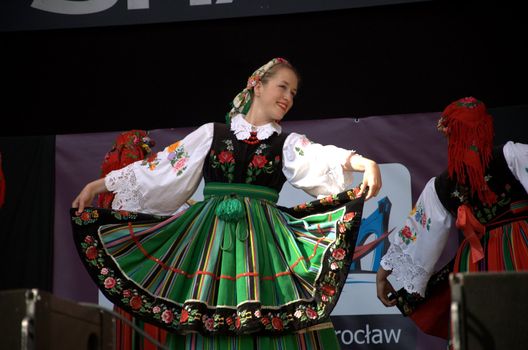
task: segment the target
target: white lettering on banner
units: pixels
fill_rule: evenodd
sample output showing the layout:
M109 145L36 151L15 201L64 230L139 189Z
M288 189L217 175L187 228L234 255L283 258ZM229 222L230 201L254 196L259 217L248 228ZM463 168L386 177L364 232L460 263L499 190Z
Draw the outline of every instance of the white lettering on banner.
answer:
M129 10L138 9L148 9L149 7L149 1L151 0L128 0L127 6Z
M61 14L72 15L81 15L102 12L114 6L119 0L86 0L82 1L62 0L33 0L30 6L43 11ZM150 6L150 0L127 0L127 7L129 10L144 9L148 9ZM206 5L211 5L213 4L212 0L189 0L189 6ZM222 4L233 3L233 0L216 0L215 4Z
M34 0L31 5L31 7L44 11L61 14L74 15L78 15L96 13L104 11L110 8L116 4L118 0L89 0L81 1L59 0Z
M360 344L380 344L399 343L401 333L401 329L378 329L376 328L371 330L369 324L366 324L365 329L349 330L336 330L336 335L341 338L341 342L346 345L349 345L353 343Z

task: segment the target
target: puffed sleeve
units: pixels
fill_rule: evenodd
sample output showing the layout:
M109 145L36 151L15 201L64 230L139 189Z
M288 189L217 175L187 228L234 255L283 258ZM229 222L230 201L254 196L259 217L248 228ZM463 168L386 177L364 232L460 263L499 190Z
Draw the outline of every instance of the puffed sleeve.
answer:
M528 144L516 143L509 141L504 145L503 150L504 155L509 168L517 180L523 185L524 189L528 192Z
M113 209L133 211L161 215L170 215L176 212L190 197L194 193L200 182L202 175L202 170L205 158L209 151L212 143L214 128L213 123L208 123L186 136L183 140L176 142L157 153L155 158L142 161L138 161L118 170L110 172L105 178L105 186L116 195L112 204Z
M343 168L350 156L354 151L344 149L331 145L323 145L312 142L305 136L297 133L292 133L286 138L283 149L283 172L286 178L294 187L299 188L314 196L322 196L342 192L352 183L352 171L347 171Z
M415 206L406 219L404 225L397 233L390 236L391 244L387 252L381 259L381 266L386 270L392 270L392 276L396 278L408 292L413 293L417 292L424 297L427 283L434 271L434 267L445 247L453 220L452 216L441 203L435 189L435 178L432 178L426 185L418 199Z

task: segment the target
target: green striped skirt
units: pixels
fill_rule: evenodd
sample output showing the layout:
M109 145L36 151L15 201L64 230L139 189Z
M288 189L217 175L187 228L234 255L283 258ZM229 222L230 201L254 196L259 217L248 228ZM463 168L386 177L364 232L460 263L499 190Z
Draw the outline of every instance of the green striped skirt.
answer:
M220 341L225 349L239 346L275 348L322 348L313 345L325 338L331 349L338 345L328 317L338 299L347 277L353 254L363 208L363 198L356 198L357 190L348 191L290 208L276 206L277 192L266 187L241 184L208 183L204 191L205 199L193 205L183 213L170 217L161 217L140 213L88 208L78 216L72 208L72 223L75 242L84 265L107 298L133 315L173 333L169 340L181 347L190 342L199 348L218 348Z

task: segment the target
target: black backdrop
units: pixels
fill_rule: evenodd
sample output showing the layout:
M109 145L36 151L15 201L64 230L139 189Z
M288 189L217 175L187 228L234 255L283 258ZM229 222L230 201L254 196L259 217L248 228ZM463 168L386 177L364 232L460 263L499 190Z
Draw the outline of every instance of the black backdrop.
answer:
M463 96L472 95L486 102L489 108L528 104L526 89L528 56L526 31L526 15L515 1L460 1L433 1L302 14L174 23L94 28L0 33L3 95L0 111L3 120L10 119L16 126L0 128L0 135L31 135L124 130L134 128L150 129L200 125L207 121L221 121L233 96L242 88L248 75L256 68L274 56L286 57L299 68L303 79L300 92L288 119L352 117L440 111L450 102Z

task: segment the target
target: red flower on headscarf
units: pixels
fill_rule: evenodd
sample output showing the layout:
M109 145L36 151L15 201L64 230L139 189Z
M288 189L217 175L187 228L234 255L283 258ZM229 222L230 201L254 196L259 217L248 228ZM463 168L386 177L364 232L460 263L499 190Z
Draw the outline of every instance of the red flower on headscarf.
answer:
M251 89L257 85L257 84L260 80L260 76L256 75L249 77L247 84L247 88L250 89Z

